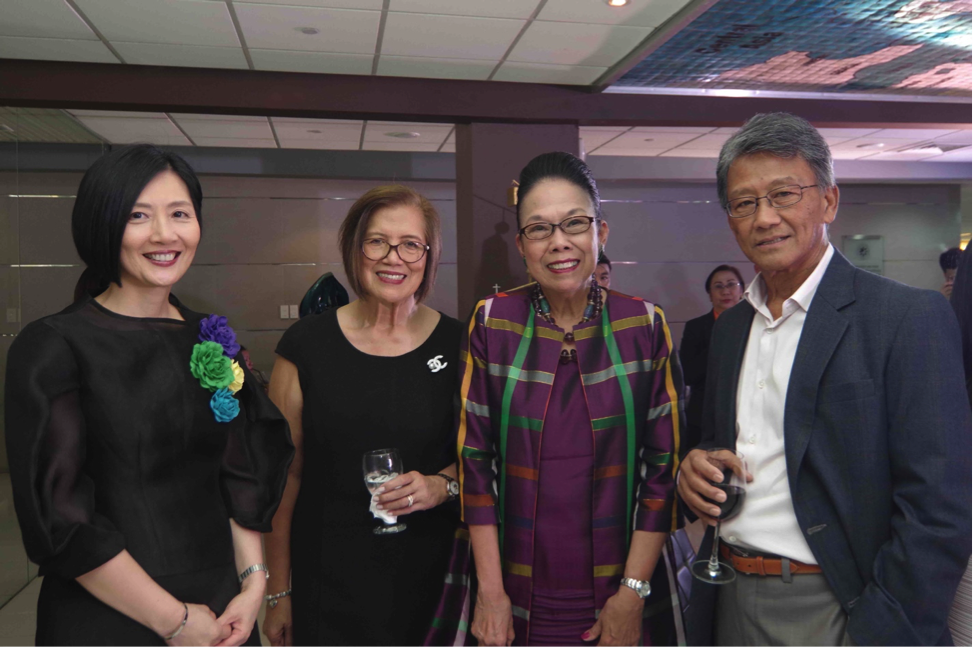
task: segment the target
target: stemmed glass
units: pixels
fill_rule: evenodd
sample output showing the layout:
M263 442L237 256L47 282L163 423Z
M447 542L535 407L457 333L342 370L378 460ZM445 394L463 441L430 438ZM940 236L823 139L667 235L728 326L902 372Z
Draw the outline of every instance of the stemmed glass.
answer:
M389 448L366 452L363 456L363 469L365 484L369 492L374 496L379 488L385 483L399 476L403 471L403 464L397 449ZM400 532L407 528L406 524L399 522L394 518L390 521L382 518L384 525L373 528L373 534L392 534Z
M714 483L713 486L727 494L724 502L710 501L720 509L715 530L711 555L708 560L699 557L690 568L693 576L702 581L714 584L727 584L735 579L736 573L732 566L719 560L720 525L723 520L731 519L739 514L743 506L746 493L746 476L748 472L746 461L743 454L734 450L718 448L707 451L706 459L723 472L723 479L721 483Z

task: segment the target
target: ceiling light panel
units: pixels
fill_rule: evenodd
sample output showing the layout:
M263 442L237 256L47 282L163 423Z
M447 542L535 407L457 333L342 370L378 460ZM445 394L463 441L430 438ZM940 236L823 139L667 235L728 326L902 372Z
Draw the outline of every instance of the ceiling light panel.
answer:
M718 152L729 137L729 134L706 134L691 140L681 145L681 148L700 150L712 150Z
M577 85L587 85L593 82L603 74L609 68L574 65L555 65L519 62L505 61L492 80L501 81Z
M275 118L274 126L278 136L281 140L299 140L304 139L309 141L332 142L343 142L354 143L357 148L361 138L362 122L349 122L345 124L305 123L287 123Z
M631 0L627 5L620 7L613 7L603 0L548 0L536 20L590 24L623 25L654 28L662 24L683 7L691 0L653 0L649 2L642 0Z
M101 41L11 37L7 36L0 36L0 58L83 62L106 63L119 63L119 61Z
M327 150L359 150L359 141L335 142L319 140L297 139L292 140L281 138L281 148L288 149Z
M454 127L450 125L432 125L424 124L418 125L398 123L390 124L379 122L367 122L365 129L364 142L393 143L396 139L388 133L410 132L417 133L419 137L411 138L398 138L403 142L411 144L432 144L437 147L443 143Z
M214 147L249 148L278 148L275 139L252 139L230 138L206 137L199 137L193 136L193 141L197 146Z
M609 66L614 64L642 42L652 32L649 28L533 21L508 57L509 61L568 65Z
M157 65L181 67L194 67L236 69L247 69L248 65L242 49L238 47L216 47L144 43L113 42L112 44L128 64L143 65Z
M353 74L370 75L374 56L370 54L351 54L293 51L254 49L250 48L250 53L256 69L261 70L314 73Z
M98 40L97 37L63 0L31 0L16 2L4 1L2 9L3 18L0 22L0 36L40 37L48 38L84 40Z
M225 3L206 0L113 0L76 0L79 7L105 37L110 41L209 46L238 47L240 44Z
M264 118L257 118L253 121L225 121L178 118L173 116L180 127L195 141L197 137L232 139L274 139L269 122Z
M491 60L470 60L391 56L383 54L380 58L377 73L381 76L404 76L409 77L478 80L486 80L495 66L495 62Z
M620 149L661 149L666 150L683 145L700 136L692 133L654 133L628 132L607 144L605 148Z
M525 0L491 0L471 1L441 0L391 0L389 8L390 12L400 12L470 16L503 18L528 19L536 8L536 2Z
M234 0L234 5L252 4L302 6L322 8L337 8L370 10L381 11L383 7L383 0Z
M381 54L406 56L460 59L499 60L522 28L525 21L520 20L400 13L389 13L386 21Z
M235 5L237 15L249 49L295 50L337 53L374 54L381 14L375 11L252 4ZM319 30L318 34L308 35L300 32L300 28L313 28Z
M98 117L79 117L82 122L92 130L114 144L125 144L146 142L161 145L182 145L187 146L192 145L172 122L163 116L162 118L120 118Z

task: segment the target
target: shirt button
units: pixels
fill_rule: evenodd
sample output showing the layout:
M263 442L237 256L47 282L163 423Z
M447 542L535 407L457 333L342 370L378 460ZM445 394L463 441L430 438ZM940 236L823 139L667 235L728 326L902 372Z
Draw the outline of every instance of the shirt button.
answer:
M734 543L737 542L737 538L736 537L731 535L727 538L728 540L729 541Z
M748 443L751 444L751 445L756 443L756 439L755 435L751 435L748 439Z
M761 381L758 381L757 385L760 389L764 389L765 387L765 381L763 380L759 380Z

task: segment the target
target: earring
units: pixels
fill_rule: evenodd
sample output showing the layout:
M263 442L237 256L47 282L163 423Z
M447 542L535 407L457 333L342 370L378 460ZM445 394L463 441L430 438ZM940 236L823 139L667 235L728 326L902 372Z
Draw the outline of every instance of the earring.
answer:
M524 256L522 256L522 261L525 267L527 266L526 259L526 257Z
M603 255L604 256L605 247L603 244L599 244L599 257L600 259Z

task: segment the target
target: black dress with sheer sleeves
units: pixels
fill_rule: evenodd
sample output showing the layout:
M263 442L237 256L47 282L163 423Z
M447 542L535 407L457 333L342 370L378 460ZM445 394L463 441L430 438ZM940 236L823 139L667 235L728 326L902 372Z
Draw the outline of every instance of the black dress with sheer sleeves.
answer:
M157 583L181 601L208 605L218 616L239 590L229 519L247 528L267 533L282 494L294 450L286 421L240 361L244 382L235 395L241 410L230 422L218 422L211 407L212 393L191 373L190 361L204 315L187 310L172 297L184 320L128 317L111 312L90 298L26 326L9 350L6 378L6 438L15 504L27 552L44 577L38 605L36 644L164 644L154 632L94 598L74 580L127 550ZM260 644L256 626L247 644Z

